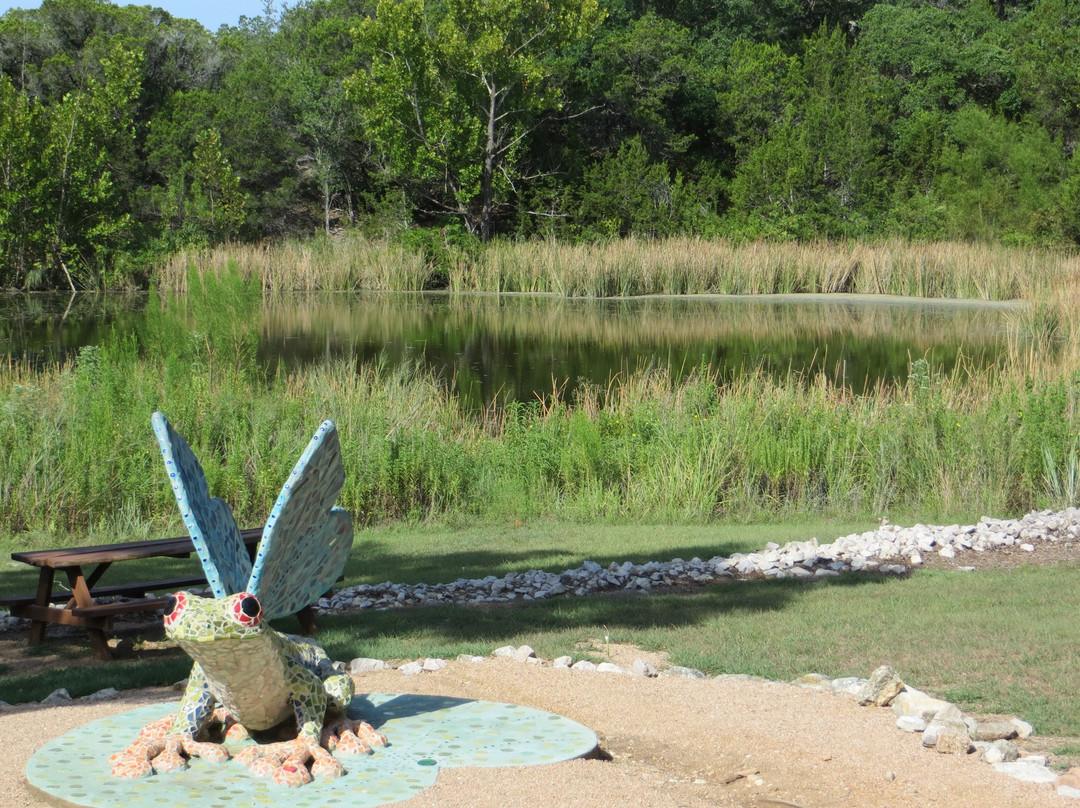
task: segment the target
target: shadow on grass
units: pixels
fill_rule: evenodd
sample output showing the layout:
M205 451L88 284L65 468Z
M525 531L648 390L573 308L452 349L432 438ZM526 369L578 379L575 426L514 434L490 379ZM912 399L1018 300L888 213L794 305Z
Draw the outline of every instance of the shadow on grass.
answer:
M48 666L39 671L9 675L0 674L0 691L8 702L15 704L42 700L57 689L65 688L74 699L111 687L120 690L136 688L171 685L187 676L191 668L191 661L182 653L150 661L143 659L115 661L90 666L82 665ZM177 690L177 700L183 694Z
M469 606L436 606L361 612L320 617L320 640L333 659L345 659L368 655L366 649L403 657L453 655L457 653L487 652L516 638L549 635L599 636L616 631L671 630L696 627L722 614L775 612L793 607L801 595L814 586L858 587L883 582L888 577L875 574L850 574L825 581L766 580L734 581L644 595L616 593L581 597L570 596L541 601Z
M557 573L580 567L584 561L591 560L605 567L612 563L620 564L626 561L642 564L657 560L666 562L678 558L688 560L694 558L707 559L760 549L733 542L723 542L664 548L660 556L655 552L607 554L592 552L588 548L532 547L520 551L504 550L473 550L458 552L440 552L427 555L394 551L387 542L371 541L355 541L345 572L345 585L381 583L388 580L401 584L425 583L429 584L448 583L461 578L477 579L492 575L500 577L509 572L523 572L534 569Z
M815 583L786 580L733 581L648 595L611 594L518 603L470 606L440 606L319 616L317 638L332 659L349 660L359 656L403 657L454 656L459 653L486 653L517 639L550 636L559 646L616 631L674 630L692 628L722 614L739 612L764 613L793 608L800 596L814 586L862 586L881 582L885 576L852 574ZM0 691L10 703L41 700L58 688L66 688L75 699L111 686L119 689L169 685L187 676L191 661L177 650L161 651L133 659L102 662L85 658L91 653L87 644L81 663L67 664L43 660L41 670L6 674L0 666ZM275 621L275 627L284 632L298 631L294 618ZM50 642L28 653L48 653Z

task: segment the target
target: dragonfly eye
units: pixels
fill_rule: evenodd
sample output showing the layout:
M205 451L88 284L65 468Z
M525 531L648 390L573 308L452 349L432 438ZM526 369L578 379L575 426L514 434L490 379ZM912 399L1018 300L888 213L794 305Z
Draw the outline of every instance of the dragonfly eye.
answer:
M164 623L168 626L172 625L177 621L187 605L187 595L183 592L178 592L167 596L167 601L163 610L164 618Z
M242 625L249 626L255 626L259 624L262 612L261 605L256 597L247 593L240 593L236 598L233 604L233 616L236 621Z

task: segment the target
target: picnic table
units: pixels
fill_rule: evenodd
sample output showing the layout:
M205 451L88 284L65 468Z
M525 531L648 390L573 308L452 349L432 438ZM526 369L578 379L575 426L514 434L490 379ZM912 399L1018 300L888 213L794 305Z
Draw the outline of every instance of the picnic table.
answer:
M34 594L0 598L0 604L9 608L12 615L30 619L29 643L42 643L48 623L85 628L94 649L103 660L112 658L105 633L111 629L113 617L121 614L153 611L165 607L168 594L189 587L207 584L203 574L184 577L103 586L99 585L102 576L113 564L126 561L156 558L187 558L195 549L189 536L145 541L11 553L11 559L39 568L38 586ZM240 534L253 560L263 531L262 527L242 530ZM314 610L308 606L297 613L304 634L314 634ZM66 575L69 589L54 590L55 575L59 570ZM95 599L109 598L117 596L135 598L95 604ZM145 597L152 592L166 593L159 597Z

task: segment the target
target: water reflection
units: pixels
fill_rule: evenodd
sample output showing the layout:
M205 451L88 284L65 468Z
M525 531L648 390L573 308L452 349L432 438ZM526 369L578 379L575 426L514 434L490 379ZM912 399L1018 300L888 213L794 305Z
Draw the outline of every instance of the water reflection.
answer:
M934 367L951 374L961 359L977 370L998 363L1008 350L1002 307L839 297L741 298L652 298L590 300L527 296L453 295L434 293L342 293L274 297L263 304L259 359L271 368L343 358L394 363L418 360L442 374L469 406L484 406L496 398L526 400L549 393L555 385L570 391L583 382L606 386L613 376L649 367L669 368L677 378L704 362L728 379L758 365L777 376L791 371L842 380L858 391L906 380L911 359L927 358ZM34 295L0 297L0 353L36 363L61 359L81 347L137 327L145 311L146 295L117 297Z

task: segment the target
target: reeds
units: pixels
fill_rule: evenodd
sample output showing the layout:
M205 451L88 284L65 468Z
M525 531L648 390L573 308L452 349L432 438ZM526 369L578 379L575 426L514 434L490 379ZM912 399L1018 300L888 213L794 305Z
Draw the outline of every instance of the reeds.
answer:
M1080 265L1076 256L1008 247L958 243L914 244L897 240L881 242L742 243L681 237L655 241L628 239L598 244L568 244L557 242L495 243L482 252L475 268L451 279L451 288L553 293L567 296L600 297L658 294L714 294L739 295L818 293L852 293L993 300L1032 299L1047 293L1060 278L1076 272Z
M190 269L219 275L229 267L235 267L245 279L254 279L265 292L298 291L332 291L358 289L385 290L425 289L429 282L430 270L419 253L397 245L355 238L341 239L319 238L304 242L292 241L274 245L231 244L210 250L178 252L156 270L155 277L158 288L163 291L186 293Z
M1047 450L1067 471L1068 453L1080 431L1080 383L1073 379L1015 381L986 374L962 381L937 376L930 367L914 366L910 384L860 395L823 377L778 379L756 372L726 384L704 367L678 382L665 370L644 368L564 399L558 387L536 404L508 404L477 413L463 411L441 382L422 370L341 362L268 376L200 345L165 357L116 346L40 374L11 366L0 371L0 532L43 531L76 544L95 531L115 531L136 524L179 527L148 424L149 413L158 407L167 413L201 458L212 492L230 502L242 523L263 520L296 456L322 417L336 418L348 475L341 501L362 523L466 517L497 520L543 517L583 520L738 521L808 515L856 516L973 511L1004 514L1052 504L1058 492L1047 478Z
M1035 299L1045 296L1080 270L1080 258L1071 253L955 242L918 244L897 240L879 242L737 243L725 239L677 238L649 241L632 238L602 243L524 242L494 241L472 255L463 253L445 269L451 291L550 293L570 297L604 297L687 294L755 295L760 294L853 293L990 300ZM383 290L418 290L430 287L436 274L419 249L352 236L272 245L225 245L210 251L177 253L155 273L160 289L185 292L188 267L219 273L231 263L267 291L370 289Z
M1075 257L959 247L745 245L673 240L593 246L495 244L474 265L488 273L500 267L499 287L537 291L554 282L560 294L693 290L690 269L672 271L678 257L715 291L843 289L886 291L903 277L906 292L1023 297L1030 302L1014 317L1010 357L999 366L945 375L925 362L912 361L908 383L857 391L822 374L781 378L754 371L728 381L706 366L684 376L646 366L567 396L558 384L532 405L497 401L485 412L467 412L441 381L420 368L346 362L271 372L256 363L251 338L267 308L258 291L288 286L284 271L266 269L280 254L252 247L221 250L189 276L190 260L176 264L167 286L189 294L155 301L142 331L84 351L74 361L40 370L19 363L0 367L0 533L39 531L76 544L95 531L122 532L141 526L179 527L148 425L151 410L165 410L202 459L212 493L227 499L245 524L263 520L289 468L322 417L338 420L348 475L341 502L363 522L461 517L495 519L547 516L585 520L645 519L687 521L770 519L798 514L880 516L896 511L932 514L959 510L1007 514L1059 502L1080 428L1080 335L1074 323L1080 291ZM395 247L324 242L294 249L288 277L323 289L315 265L359 250L392 261ZM372 257L365 272L390 287L393 273ZM349 271L336 277L356 281L362 261L349 259ZM740 271L720 271L720 259L742 262Z

